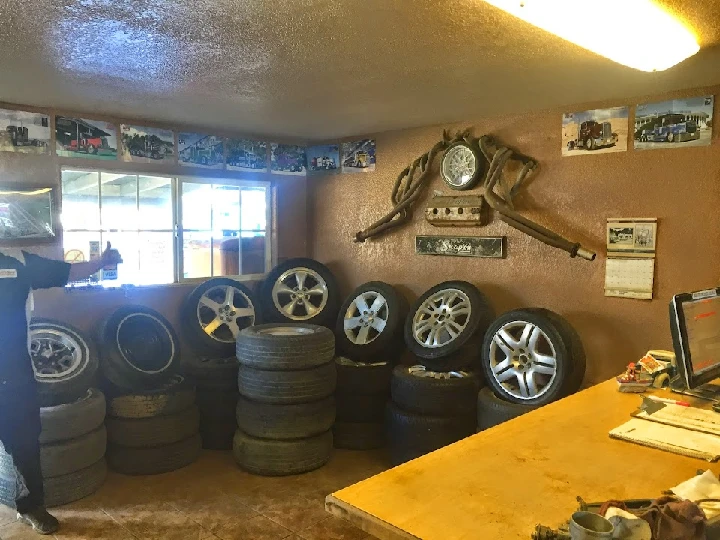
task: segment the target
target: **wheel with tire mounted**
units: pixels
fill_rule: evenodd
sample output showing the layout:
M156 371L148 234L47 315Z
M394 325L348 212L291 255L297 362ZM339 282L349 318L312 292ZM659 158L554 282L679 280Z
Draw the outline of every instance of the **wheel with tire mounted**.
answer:
M572 372L572 358L561 333L550 318L533 310L519 309L501 315L490 327L486 333L482 349L482 366L485 376L486 382L498 396L507 401L529 405L544 405L563 397L568 377Z
M40 444L45 444L69 439L73 439L99 428L104 422L106 411L106 401L102 392L96 389L89 389L85 396L74 402L50 407L41 407L40 412L42 430L39 439Z
M128 447L112 444L108 444L106 459L110 468L120 473L131 475L145 475L158 474L173 471L191 464L197 459L200 453L202 441L200 436L196 434L188 438L172 444L157 447L141 448Z
M333 437L334 447L339 449L356 450L369 450L384 447L386 442L385 435L385 427L383 423L358 423L336 422L333 428Z
M260 325L245 329L239 334L236 347L236 355L240 364L244 367L270 371L275 370L302 370L324 365L333 361L335 346L335 339L333 333L327 328L313 324L297 323L275 323Z
M340 356L335 358L335 362L337 373L337 392L345 395L350 394L362 395L381 394L387 394L390 386L390 380L393 368L391 363L386 361L371 363L357 362L345 357Z
M336 386L336 371L334 362L330 362L324 365L309 369L293 371L264 371L243 367L239 370L238 381L239 391L241 395L251 400L262 403L279 404L307 403L320 400L333 394Z
M445 150L440 167L441 176L448 187L454 190L467 190L473 188L480 180L483 176L486 161L482 155L477 142L471 144L465 141L459 141L451 145Z
M400 338L407 310L404 300L390 284L375 281L364 284L354 290L340 308L335 329L337 348L354 360L361 360L375 358L380 354L388 354L388 349L396 349Z
M251 473L266 476L280 476L298 474L314 470L324 465L330 459L333 446L333 439L330 431L308 438L281 441L256 438L250 436L238 430L235 435L233 443L233 453L236 461L240 467Z
M30 323L29 336L32 365L38 385L38 396L41 406L50 406L72 402L83 397L94 382L98 364L98 354L94 343L88 336L70 325L49 319L33 318Z
M109 442L118 445L125 447L142 448L162 446L172 444L196 434L199 429L199 414L196 406L193 405L187 409L171 414L146 418L137 418L129 419L125 418L107 417L106 422Z
M116 418L138 419L175 414L192 406L195 401L195 389L185 378L179 375L173 375L168 382L153 390L146 390L141 393L125 393L120 389L108 389L108 415Z
M180 369L180 346L175 332L169 322L157 311L141 306L124 306L119 308L108 317L100 327L101 369L106 378L114 385L121 388L152 388L163 383Z
M250 289L238 281L223 277L210 279L197 287L187 296L181 308L180 319L188 344L200 354L212 353L214 355L227 357L234 354L236 339L241 330L257 323L256 302Z
M540 407L518 403L512 403L499 398L488 388L482 388L478 394L477 401L477 429L481 431L515 418Z
M303 322L327 326L334 325L340 301L339 290L334 276L326 266L312 259L304 258L294 258L278 265L270 272L260 288L260 297L263 319L269 322Z
M335 401L333 397L328 397L315 402L284 405L261 404L241 397L237 405L237 424L240 430L249 436L266 439L281 440L304 438L327 432L332 426L335 420Z
M237 389L237 375L239 363L235 355L226 357L192 357L185 362L185 372L190 379L195 382L197 388L225 390L230 389Z
M411 353L422 359L422 364L434 370L439 371L458 368L458 366L449 366L445 359L462 350L463 346L469 344L474 336L483 334L494 317L494 311L486 297L473 285L464 281L449 281L437 285L424 293L413 305L405 322L404 335L406 344Z
M443 416L470 415L474 416L477 404L477 395L480 385L478 377L474 374L462 371L444 372L437 372L428 370L423 366L398 366L394 369L391 385L391 393L393 402L404 410L420 414Z
M420 415L402 410L394 404L389 404L387 411L386 432L390 449L391 461L394 466L400 464L458 441L475 433L476 429L476 418L474 414L468 415L445 417Z

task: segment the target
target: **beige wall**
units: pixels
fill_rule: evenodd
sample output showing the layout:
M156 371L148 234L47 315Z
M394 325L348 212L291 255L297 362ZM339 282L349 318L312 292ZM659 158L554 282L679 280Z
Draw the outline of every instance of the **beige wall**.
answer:
M278 259L307 255L306 178L298 176L284 176L267 173L245 173L199 169L176 165L138 164L78 158L61 158L54 156L35 156L2 152L0 156L0 183L12 182L30 186L59 186L61 166L151 173L162 175L191 175L269 181L277 188L277 217ZM177 328L179 307L192 285L147 286L130 290L72 291L56 290L40 291L35 295L35 315L59 319L85 330L92 330L98 321L114 308L128 303L145 305L161 311ZM62 258L62 248L59 241L53 244L23 247L29 251L58 258ZM135 124L157 126L178 130L201 131L202 127L159 124L150 121L134 120ZM70 111L59 111L21 107L25 110L73 115ZM119 123L128 120L92 115L86 117ZM16 106L0 103L1 108L20 108ZM229 135L233 133L218 133Z
M612 102L535 114L466 121L460 124L377 134L377 172L369 174L348 174L309 179L311 254L329 265L338 274L344 294L367 280L381 280L401 286L411 300L442 280L461 279L474 283L491 298L498 312L525 306L539 306L553 309L566 316L580 333L589 357L586 384L598 382L619 372L627 363L638 359L649 348L670 348L667 305L674 293L716 286L720 275L718 240L720 229L720 144L717 127L710 147L664 149L561 158L561 113L599 106L620 106L626 103ZM447 229L430 226L424 219L423 211L434 189L450 195L439 175L434 173L422 200L416 205L412 223L377 239L358 244L353 242L354 234L385 214L391 207L389 200L396 174L440 139L443 127L458 129L473 125L476 135L487 133L537 159L541 168L516 199L516 208L530 218L576 240L600 254L594 263L573 258L522 234L496 219L486 228ZM605 260L605 222L607 217L658 217L659 223L654 297L652 301L606 298L603 291ZM508 239L506 260L419 256L414 253L414 238L416 234L444 235L505 235ZM710 93L720 96L720 86L667 96L649 96L661 99Z

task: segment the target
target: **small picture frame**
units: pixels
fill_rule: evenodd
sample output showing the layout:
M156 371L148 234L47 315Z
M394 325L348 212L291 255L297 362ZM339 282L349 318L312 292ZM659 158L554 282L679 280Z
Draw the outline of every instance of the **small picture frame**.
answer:
M31 187L8 184L0 184L0 245L27 245L52 242L57 239L56 190L51 187Z

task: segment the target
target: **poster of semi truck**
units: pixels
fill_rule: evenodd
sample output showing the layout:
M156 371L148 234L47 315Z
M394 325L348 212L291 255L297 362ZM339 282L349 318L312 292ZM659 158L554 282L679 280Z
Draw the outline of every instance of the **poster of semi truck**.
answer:
M175 163L175 151L174 132L170 130L121 124L121 155L123 161L139 163Z
M312 172L327 171L339 171L340 159L339 145L319 145L306 148L306 159L308 170Z
M64 157L76 157L107 160L117 160L117 129L114 124L101 121L60 116L55 116L55 137L56 155Z
M569 113L564 113L562 121L562 156L591 155L601 153L618 152L627 151L628 129L628 107L614 107L616 108L600 109Z
M714 96L701 96L689 98L671 100L662 102L637 105L634 126L634 148L638 149L683 148L694 146L706 146L711 143Z
M249 139L244 139L228 138L226 141L227 151L226 166L228 170L232 170L248 172L267 172L267 143Z
M204 168L209 169L222 169L224 166L224 138L218 136L195 133L181 133L178 134L178 160L180 165Z
M306 163L305 148L302 146L271 143L271 170L273 174L288 175L306 175L307 169Z
M376 162L376 144L374 139L365 139L357 141L345 142L342 145L342 172L371 172L375 170Z
M13 152L41 155L50 153L50 129L49 116L42 114L14 110L0 109L0 151Z

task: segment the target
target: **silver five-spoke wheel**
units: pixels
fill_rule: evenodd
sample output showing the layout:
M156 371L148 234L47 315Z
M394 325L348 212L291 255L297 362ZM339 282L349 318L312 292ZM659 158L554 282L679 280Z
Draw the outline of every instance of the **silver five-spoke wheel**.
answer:
M328 287L326 282L318 272L308 268L292 268L279 276L272 287L272 300L277 310L292 321L304 321L312 318L324 309L328 300Z
M345 334L350 342L357 345L367 344L375 340L385 329L388 318L388 309L386 297L375 291L368 291L360 294L352 301L344 315L344 328Z
M426 299L417 310L413 316L412 329L414 339L422 346L428 348L436 348L444 346L453 341L465 330L470 319L471 311L471 304L470 299L466 293L458 289L447 288L437 292Z
M206 334L219 341L227 343L234 343L241 329L254 325L255 319L255 309L251 299L241 290L230 285L219 285L204 292L200 298L197 307L197 319Z

